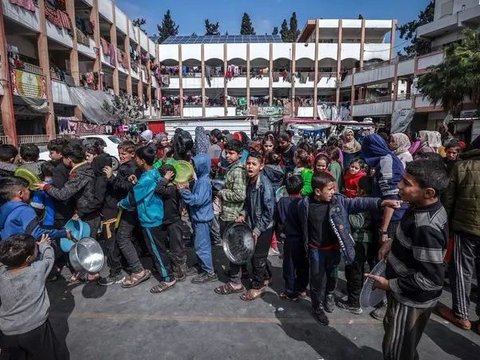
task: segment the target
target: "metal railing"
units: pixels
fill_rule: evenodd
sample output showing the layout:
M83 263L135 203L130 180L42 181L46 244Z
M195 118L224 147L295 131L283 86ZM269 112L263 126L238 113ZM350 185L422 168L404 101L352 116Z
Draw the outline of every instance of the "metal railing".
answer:
M18 138L18 143L19 145L26 144L32 144L30 143L37 144L44 144L48 143L49 140L48 135L44 134L39 134L41 135L19 135Z

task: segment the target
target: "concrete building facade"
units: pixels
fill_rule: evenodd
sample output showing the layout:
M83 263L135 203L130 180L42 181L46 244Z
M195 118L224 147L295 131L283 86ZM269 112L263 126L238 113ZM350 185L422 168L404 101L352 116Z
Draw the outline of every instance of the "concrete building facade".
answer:
M434 21L418 28L417 35L431 41L432 51L428 54L412 58L397 57L387 62L376 64L372 67L363 69L357 68L345 77L341 85L342 89L351 88L351 112L354 119L360 120L366 117L389 120L396 112L411 110L415 112L412 129L417 130L425 129L436 130L443 122L447 115L440 105L434 106L430 100L419 92L416 85L419 76L427 72L429 67L440 64L443 60L445 47L454 42L461 40L464 27L478 28L480 24L480 4L478 0L438 0L435 4ZM465 132L466 140L472 140L480 135L480 122L476 120L475 109L470 110L471 104L465 102L463 111L453 124L458 132Z
M16 144L30 142L43 143L55 137L70 119L95 122L103 101L113 95L126 94L139 98L145 109L146 118L150 120L233 117L260 117L351 118L352 89L342 85L354 68L362 69L393 59L396 20L319 19L307 21L296 43L283 43L279 36L223 36L173 37L158 45L138 28L112 0L68 0L55 2L43 0L3 0L0 12L0 37L1 79L0 96L2 115L0 133L2 141Z
M55 137L58 130L58 118L73 118L81 120L89 104L72 95L70 88L89 90L90 97L99 99L121 93L139 97L144 104L146 116L154 116L158 86L152 70L158 62L158 46L143 32L110 0L67 0L55 3L44 0L2 0L0 11L0 35L1 85L0 89L2 134L4 142L15 143L31 142L40 143Z

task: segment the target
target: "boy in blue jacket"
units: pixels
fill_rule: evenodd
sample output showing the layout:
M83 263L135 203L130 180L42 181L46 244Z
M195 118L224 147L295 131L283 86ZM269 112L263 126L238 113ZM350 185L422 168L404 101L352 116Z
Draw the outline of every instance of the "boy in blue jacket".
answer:
M135 153L135 161L138 168L144 172L136 183L132 191L129 192L128 196L119 202L119 206L129 212L136 207L139 220L146 242L147 246L162 280L159 284L151 288L150 292L155 294L164 292L172 288L176 283L172 270L166 247L165 240L161 235L162 231L161 227L164 213L162 200L155 190L161 178L161 176L157 169L153 168L153 164L155 160L155 148L148 146L144 146L137 149Z
M211 181L209 176L211 169L211 159L209 155L205 154L198 154L193 159L197 178L191 192L188 184L179 184L180 195L184 201L189 207L195 235L194 243L195 251L203 272L193 278L192 283L199 284L217 280L217 276L214 270L213 265L210 234L210 228L214 215L213 210Z
M30 197L30 191L28 187L28 183L23 179L18 177L6 177L0 179L0 201L2 205L0 208L0 239L6 239L13 235L22 234L27 234L32 235L35 239L39 239L43 234L47 234L53 240L58 240L64 237L70 237L70 234L65 230L45 229L40 226L41 221L38 217L33 207L28 204Z

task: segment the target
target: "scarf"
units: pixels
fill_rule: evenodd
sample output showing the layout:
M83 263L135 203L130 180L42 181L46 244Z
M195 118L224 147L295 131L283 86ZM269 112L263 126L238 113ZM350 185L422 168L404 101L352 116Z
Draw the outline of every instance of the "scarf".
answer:
M408 151L411 146L411 144L410 140L406 134L400 133L396 133L391 135L397 147L394 151L395 154L398 155L402 154Z
M359 152L361 150L361 146L355 138L352 138L352 140L348 142L346 140L346 136L350 134L354 136L354 134L353 130L349 129L348 129L344 131L342 138L343 138L342 151L346 153L351 154Z
M379 163L381 158L385 156L390 155L394 163L398 162L397 166L401 166L402 169L403 166L397 156L389 149L385 140L379 135L375 133L365 137L362 146L362 157L365 161L370 167L376 167Z

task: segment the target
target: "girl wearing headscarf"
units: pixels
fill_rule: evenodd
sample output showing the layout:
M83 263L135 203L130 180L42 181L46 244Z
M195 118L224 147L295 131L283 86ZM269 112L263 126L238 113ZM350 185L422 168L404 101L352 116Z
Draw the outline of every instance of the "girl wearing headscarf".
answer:
M401 133L395 133L390 136L389 147L393 152L399 158L402 163L405 169L407 162L413 161L413 157L409 151L411 144L409 137L405 134Z
M355 139L353 130L349 128L344 130L342 137L342 145L341 149L343 154L343 163L346 167L352 161L361 150L361 146L359 142Z

